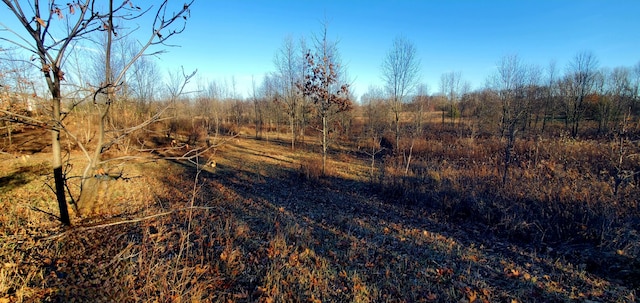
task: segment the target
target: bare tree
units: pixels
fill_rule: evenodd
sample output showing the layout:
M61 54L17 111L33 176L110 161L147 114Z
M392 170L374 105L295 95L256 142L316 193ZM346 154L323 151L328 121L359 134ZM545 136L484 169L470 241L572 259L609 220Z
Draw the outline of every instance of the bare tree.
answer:
M445 96L448 102L448 114L450 118L451 126L453 126L456 118L460 115L458 107L457 109L457 104L461 97L463 88L462 76L461 72L452 72L454 71L442 74L440 80L440 90L443 96ZM442 116L442 121L443 127L445 122L445 112L443 109Z
M552 123L555 119L556 107L556 100L558 92L557 73L556 62L552 60L549 63L546 70L546 79L545 94L543 106L543 119L542 123L541 132L544 133L548 121L549 119Z
M349 84L340 84L340 64L337 52L337 43L329 41L327 35L327 24L325 22L321 36L315 38L315 55L309 50L305 57L306 71L301 82L296 83L298 87L304 96L308 96L313 101L319 117L321 121L322 142L322 174L326 175L326 161L329 143L329 123L338 113L351 110L352 103L349 97Z
M525 116L528 101L525 97L526 77L527 69L520 59L517 55L504 56L497 64L497 72L493 76L491 80L492 87L501 102L501 111L500 132L502 137L506 139L504 158L503 184L507 182L509 166L512 160L513 149L519 124Z
M585 100L588 95L593 92L595 77L598 70L598 61L594 54L590 52L584 51L577 54L568 65L565 80L568 89L565 98L565 108L567 121L572 137L578 137L579 126L584 114L585 108Z
M610 93L610 89L608 81L611 71L609 68L601 68L594 77L594 92L591 96L590 100L595 102L593 110L593 116L598 122L598 132L601 133L608 131L608 123L612 117L613 113L613 99L615 99Z
M114 18L124 18L115 14L113 1L109 1L109 9L102 27L106 33L104 80L94 94L93 102L99 114L98 137L97 145L92 156L87 155L90 160L83 173L80 188L80 196L77 202L78 209L92 209L97 200L96 198L99 181L91 177L91 171L100 172L104 163L102 156L104 152L134 131L156 121L163 114L164 110L159 111L154 116L138 125L118 131L116 136L105 142L106 136L106 124L111 108L117 101L116 91L124 86L127 73L136 61L145 55L146 50L153 45L163 44L170 37L180 33L184 30L184 25L177 29L169 29L172 24L188 14L189 4L184 5L177 15L169 16L165 15L168 3L166 0L159 9L154 22L156 29L139 51L129 58L120 55L115 61L119 65L113 66L113 41L117 34L118 28L114 23ZM195 74L185 75L183 70L183 81L179 91L172 94L172 101L177 98L186 84ZM103 94L102 102L97 98L99 94ZM162 31L169 30L164 37Z
M282 88L283 90L281 99L289 119L289 122L291 134L291 148L295 150L297 117L299 102L298 103L299 96L298 91L295 84L300 81L300 69L297 65L301 63L297 57L299 53L296 47L296 44L291 36L288 36L283 42L282 46L275 56L274 61L278 75L282 78Z
M382 89L372 86L368 90L361 98L362 105L364 106L365 124L364 134L366 138L364 146L362 146L365 154L370 157L370 183L375 182L376 160L380 155L385 153L385 149L381 144L381 143L385 129L385 123L387 111Z
M399 146L401 129L400 120L400 115L402 111L402 104L406 101L405 98L409 96L414 90L420 79L419 75L421 67L419 58L417 56L417 51L413 43L409 40L401 36L394 38L392 46L387 53L384 59L381 67L382 73L382 78L390 98L390 108L394 115L396 147L396 151L399 152Z
M299 141L300 142L304 143L305 137L305 131L311 119L312 113L312 103L309 98L309 97L302 94L299 99L297 108L298 112L297 116L298 118ZM303 77L307 72L308 67L305 63L306 58L306 54L308 50L307 45L307 41L305 37L301 36L299 40L299 46L298 48L299 54L297 57L299 61L298 63L299 73L300 77Z
M413 155L413 150L415 143L416 139L420 138L423 134L423 130L425 106L428 101L428 93L429 87L425 84L421 84L417 86L416 96L413 101L414 109L412 112L413 116L413 122L410 126L409 134L410 138L410 144L408 153L403 153L405 164L405 168L404 173L405 177L408 176L410 165Z
M254 110L255 135L255 139L261 139L262 135L262 129L264 121L263 115L264 111L261 98L257 89L254 77L252 75L252 83L251 100L253 104Z
M2 94L0 97L0 109L11 112L27 116L32 116L37 114L37 99L34 97L37 96L36 85L33 80L34 79L33 70L29 68L30 64L26 61L22 60L12 51L0 49L3 54L4 60L0 61L0 91ZM15 121L14 116L0 113L0 120L2 128L6 131L8 142L8 147L12 148L12 136L13 132L19 130L22 125L19 121Z
M640 61L632 67L632 74L631 93L632 97L631 112L637 114L640 107Z
M206 97L208 101L208 111L205 112L205 114L213 116L215 126L214 127L214 134L220 134L221 128L224 118L224 110L221 101L223 94L222 88L218 82L214 81L210 81L207 86L206 93Z
M139 110L143 111L147 109L148 105L159 97L160 85L162 82L162 78L157 63L150 57L141 57L139 60L135 61L132 67L131 74L129 77L129 83L135 100L139 106Z
M416 94L413 100L414 107L414 128L415 136L421 136L424 130L425 120L425 114L431 110L432 102L429 91L430 87L425 83L421 83L423 84L418 85L416 90Z
M266 139L269 140L269 133L274 127L274 120L276 132L277 132L281 114L280 107L281 101L278 101L282 98L281 91L281 78L274 73L269 73L264 76L259 89L261 97L264 102L261 103L263 117L267 130L266 135Z
M79 1L63 4L52 1L42 2L38 0L29 1L3 0L6 8L21 24L24 34L19 33L17 29L11 29L0 23L13 37L0 36L0 39L31 53L34 58L34 66L42 72L51 96L51 121L43 124L51 130L52 142L52 162L55 185L54 189L60 211L60 221L66 225L70 225L65 194L66 177L63 172L62 161L62 150L60 142L60 132L67 132L63 122L66 113L61 112L62 96L61 84L65 79L65 71L63 65L73 43L80 40L97 31L107 31L109 36L116 36L119 30L114 26L114 19L128 20L135 19L146 12L136 7L128 0L114 6L112 1L107 2L109 7L106 12L99 9L94 0ZM113 92L123 79L126 71L134 62L144 55L147 49L153 45L161 45L168 39L184 30L184 26L174 27L187 16L191 2L186 3L175 13L170 16L166 15L167 11L168 1L163 1L156 12L150 36L135 56L130 59L119 75L110 78L96 89L95 95L104 93L108 96L101 109L102 121L106 117ZM100 141L92 157L87 150L83 151L91 160L91 168L99 162L100 154L105 150L104 142ZM60 27L54 23L59 23L64 27L59 31L54 30ZM89 174L86 169L84 175Z
M608 128L607 124L611 124L615 127L620 127L620 120L623 119L624 115L630 111L633 105L634 89L631 80L631 70L626 67L615 67L606 78L606 85L607 89L606 94L611 102L611 106L609 114L605 122L603 121L605 128Z
M524 96L525 102L523 102L524 110L521 128L521 131L524 132L529 128L533 120L532 118L534 109L533 108L535 104L539 104L543 98L543 94L541 86L541 81L542 69L537 65L530 65L526 67L525 83L525 87Z

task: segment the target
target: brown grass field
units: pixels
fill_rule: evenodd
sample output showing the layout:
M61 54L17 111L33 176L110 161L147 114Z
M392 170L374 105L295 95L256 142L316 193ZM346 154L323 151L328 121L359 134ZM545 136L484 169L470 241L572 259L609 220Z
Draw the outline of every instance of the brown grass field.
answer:
M633 184L622 185L613 199L611 179L601 177L614 145L595 141L553 140L520 140L515 150L519 157L506 185L500 184L499 161L500 142L490 139L427 139L414 146L416 157L409 174L401 178L392 158L380 169L384 174L371 184L367 158L346 144L334 146L327 177L320 177L318 148L309 144L293 152L286 141L256 140L247 135L231 139L215 151L216 167L198 167L177 161L139 160L125 164L125 180L107 181L102 184L99 209L93 214L73 219L73 227L65 229L48 213L57 214L54 196L48 187L50 168L45 136L29 130L14 137L23 151L0 156L0 303L9 302L636 302L640 285L638 190ZM74 162L71 172L80 171L82 162L79 152L71 153Z

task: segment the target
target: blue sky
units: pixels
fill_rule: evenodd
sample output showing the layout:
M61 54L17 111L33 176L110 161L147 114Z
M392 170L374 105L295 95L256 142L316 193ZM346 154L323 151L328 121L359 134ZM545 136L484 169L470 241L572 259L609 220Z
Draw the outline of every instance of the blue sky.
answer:
M274 70L273 57L287 35L308 37L322 29L321 22L326 17L330 22L328 30L329 37L338 39L343 62L347 64L350 77L354 79L353 88L357 95L364 93L370 85L382 85L380 78L380 65L394 38L398 35L403 35L415 44L422 64L422 81L428 84L432 93L437 91L441 74L458 70L474 89L484 86L486 78L495 71L495 65L503 55L517 54L527 63L545 67L554 59L561 71L578 52L588 50L594 53L603 67L632 66L640 61L640 1L417 1L200 1L194 4L186 33L173 41L183 46L162 57L163 62L183 65L188 69L198 68L202 78L215 79L234 76L238 84L238 90L246 94L250 87L252 75L259 79L267 72Z
M380 65L394 38L401 34L415 44L422 64L422 82L428 84L432 93L437 92L440 76L445 72L458 71L475 88L483 87L487 77L495 71L495 65L502 56L516 54L525 62L545 67L554 59L561 71L573 56L584 50L592 51L600 61L601 67L632 66L640 61L640 1L561 1L375 1L220 1L196 0L192 8L186 31L169 42L179 45L160 57L162 71L175 70L182 66L188 71L198 68L199 79L222 81L236 79L238 92L247 96L251 87L251 76L259 83L264 74L274 70L273 58L286 36L309 37L322 29L321 21L329 20L328 37L340 40L338 46L343 60L353 81L353 89L358 96L364 93L370 85L382 85L380 78ZM133 1L144 6L149 2L137 1Z

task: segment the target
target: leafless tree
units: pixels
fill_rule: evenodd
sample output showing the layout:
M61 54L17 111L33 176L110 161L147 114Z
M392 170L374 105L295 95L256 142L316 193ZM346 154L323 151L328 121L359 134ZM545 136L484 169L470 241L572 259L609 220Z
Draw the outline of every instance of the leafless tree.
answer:
M555 120L556 106L556 100L558 93L557 75L557 71L556 62L552 60L549 63L546 69L546 78L545 93L543 107L543 114L541 132L544 133L548 121L552 122Z
M490 102L484 101L490 97L485 96L488 93L486 89L484 90L474 91L470 91L462 96L460 103L460 107L461 117L466 117L466 125L468 132L468 139L474 140L477 136L480 130L485 127L486 124L490 124L492 119L490 117L486 112L490 108L492 108Z
M527 67L522 63L520 58L516 55L509 55L501 58L497 65L497 71L490 80L493 90L497 95L501 103L500 133L502 137L506 139L504 158L503 184L507 182L508 172L512 157L518 125L525 117L528 99L525 98L525 93L527 74Z
M632 67L632 76L631 91L632 97L631 112L637 115L640 108L640 61ZM639 126L640 128L640 123Z
M370 182L374 182L376 180L375 176L376 166L376 158L385 153L385 148L381 144L385 129L385 124L387 112L383 90L372 85L365 94L361 97L365 118L366 116L364 133L366 140L362 146L360 146L365 154L370 157Z
M579 126L584 114L586 97L593 92L595 77L598 70L598 60L592 52L584 51L577 54L568 65L565 77L565 83L568 89L564 97L567 122L572 137L578 137Z
M289 36L284 40L282 45L274 57L274 61L278 75L282 78L282 87L283 91L281 100L285 108L289 121L291 136L291 148L295 150L296 134L296 129L299 101L300 97L295 83L300 82L300 75L301 69L297 66L301 63L298 57L299 53L297 49L296 44L291 36Z
M524 132L530 127L533 120L532 118L534 109L534 105L542 103L543 98L543 91L541 87L541 81L542 69L537 65L528 65L526 68L524 97L525 101L523 102L524 110L521 128L521 131Z
M440 90L443 96L445 96L448 102L448 112L450 119L451 125L453 126L456 118L460 115L459 110L457 107L458 102L462 96L463 87L462 76L461 72L450 72L442 74L440 80ZM445 112L443 109L442 116L442 121L443 127L445 122Z
M420 79L420 61L417 55L417 51L414 44L405 37L400 36L395 38L382 63L381 70L384 83L390 99L390 108L394 115L396 147L396 151L399 152L399 146L401 129L400 120L400 115L402 111L402 104L406 101L405 98L409 96L414 90Z
M260 89L261 95L267 102L263 108L265 109L264 114L264 119L268 122L267 140L269 140L269 133L272 129L276 129L276 136L279 136L279 127L281 119L281 112L280 104L282 104L283 95L282 94L282 78L275 73L269 73L264 76Z
M252 81L251 102L253 103L254 113L255 135L255 139L260 139L262 135L262 129L264 121L263 115L264 111L262 104L262 99L257 89L254 77L252 75Z
M184 25L177 29L170 29L171 25L178 20L182 20L189 12L189 4L185 4L177 14L172 16L166 16L166 7L169 3L165 1L159 10L154 21L154 29L157 28L138 52L129 57L113 55L113 43L118 34L118 29L115 25L114 18L124 18L117 15L115 10L122 8L113 6L113 1L109 1L109 10L105 17L106 27L103 23L103 28L106 33L104 80L94 94L93 102L100 116L98 127L98 141L92 156L88 156L90 160L83 173L80 188L80 196L77 202L78 210L89 210L93 208L96 199L98 180L90 177L92 171L99 171L105 163L102 158L103 153L115 144L120 142L131 133L158 120L164 110L160 111L146 121L134 126L117 131L115 136L106 141L106 124L111 108L117 101L117 90L123 87L128 72L135 62L145 55L146 50L151 46L161 44L173 35L181 33L184 29ZM186 75L183 70L183 83L179 90L172 93L172 100L177 99L185 85L196 74ZM113 67L114 57L121 57L116 60L119 64ZM101 101L97 98L101 93L104 97ZM164 37L162 31L170 30ZM131 2L126 1L123 5Z
M612 117L614 104L613 103L614 97L609 94L610 88L608 84L608 78L611 74L611 70L608 68L600 68L594 77L594 93L590 96L591 101L595 101L594 103L590 104L592 108L592 114L598 122L598 133L603 133L607 131L609 126L609 122Z
M415 98L413 100L414 105L416 106L415 111L416 117L415 122L419 129L422 129L426 121L424 119L424 114L432 110L432 99L430 95L430 88L428 84L422 83L417 86Z
M61 87L65 77L64 63L69 54L71 45L93 33L100 31L108 32L111 37L121 33L114 25L113 19L129 20L135 19L150 10L142 10L128 0L114 6L112 1L107 2L109 7L106 11L99 9L94 0L78 1L64 4L53 1L44 2L37 0L29 1L3 0L6 10L21 23L21 29L11 29L0 23L12 36L0 36L1 40L23 49L33 55L34 66L42 72L51 96L51 122L41 123L51 130L52 142L52 162L56 196L60 212L60 221L66 225L70 225L65 194L66 177L63 172L62 161L62 150L60 142L60 133L66 131L63 121L65 114L61 109L63 95ZM114 91L124 78L124 74L134 62L144 55L149 47L156 45L163 45L166 40L185 29L179 23L188 16L191 2L186 3L172 15L167 15L168 1L162 1L156 12L152 27L151 34L140 50L125 66L122 72L99 85L95 91L95 96L104 93L107 97L101 108L102 121L107 116ZM96 165L105 146L100 140L92 157L85 149L85 153L91 160L91 168Z
M214 122L213 131L216 134L220 134L221 127L224 115L221 100L223 93L220 86L218 82L211 80L213 81L209 81L204 92L205 96L204 97L206 101L206 107L207 111L203 112L207 117L213 117ZM209 131L211 131L213 127L209 126Z
M609 99L610 107L605 109L606 115L601 116L606 119L601 122L601 127L607 129L609 128L609 124L615 127L619 127L623 118L632 108L634 89L631 82L631 71L628 67L615 67L608 75L605 75L606 87L606 91L604 95Z
M298 109L297 117L299 118L297 122L298 123L299 137L298 135L299 141L304 143L305 137L305 131L311 119L312 113L312 103L307 95L301 94L299 97L297 111ZM299 75L306 75L308 67L305 63L306 54L308 50L307 45L307 41L305 37L301 36L299 40L299 44L298 48L299 54L297 57L299 61L297 65L299 69Z
M20 59L13 51L0 49L2 53L3 60L0 60L0 109L10 112L17 113L28 116L32 116L38 113L37 91L33 73L29 63ZM1 129L6 131L8 142L8 147L12 148L12 136L13 132L19 130L22 125L11 115L0 113L0 123Z
M129 81L133 96L139 107L140 112L147 109L150 103L157 100L159 96L158 92L161 90L160 83L162 83L162 77L156 61L153 60L153 57L141 57L139 60L135 61L132 67L130 76L129 77Z
M429 87L425 84L421 84L417 86L416 95L413 100L412 123L409 127L409 133L410 141L409 150L405 153L403 153L405 166L404 169L405 178L408 175L410 166L413 156L413 150L416 140L423 136L424 116L426 109L427 111Z

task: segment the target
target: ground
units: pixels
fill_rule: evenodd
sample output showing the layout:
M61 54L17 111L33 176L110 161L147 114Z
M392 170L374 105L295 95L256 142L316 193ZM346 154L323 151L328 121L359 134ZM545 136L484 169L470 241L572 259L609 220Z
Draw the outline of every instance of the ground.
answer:
M292 151L286 140L259 140L240 136L228 140L211 155L217 166L198 166L181 161L139 160L125 166L125 180L105 181L101 207L96 213L73 219L73 227L64 228L49 214L56 214L54 197L47 186L50 167L47 153L15 153L2 155L0 173L0 302L149 301L164 302L549 302L636 302L637 287L612 275L594 273L585 259L561 253L551 246L543 250L495 235L487 228L473 222L444 222L427 207L407 205L380 193L366 181L367 161L348 154L331 155L329 177L318 177L312 167L318 163L318 155L303 149ZM72 155L80 163L81 154Z

